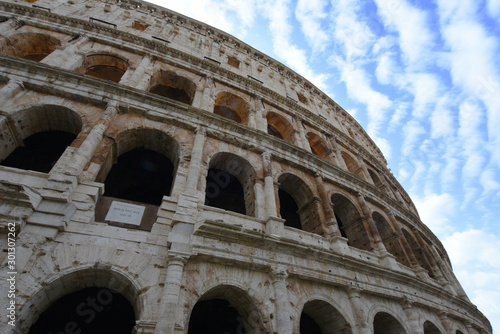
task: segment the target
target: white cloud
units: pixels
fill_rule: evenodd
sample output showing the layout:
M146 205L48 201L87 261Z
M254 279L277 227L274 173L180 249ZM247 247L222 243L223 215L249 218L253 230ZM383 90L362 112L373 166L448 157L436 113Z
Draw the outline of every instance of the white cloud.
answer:
M386 26L397 30L399 36L401 48L406 59L409 64L418 64L429 60L429 51L432 47L433 43L433 36L428 26L428 22L426 13L412 6L404 0L396 1L374 0L377 3L379 15L383 20Z
M442 89L440 82L436 75L427 73L412 73L405 75L409 83L408 89L414 96L414 108L413 113L415 117L427 117L431 110L431 105L436 103Z
M426 133L425 127L418 122L413 120L408 122L404 128L404 135L405 135L402 148L402 154L405 156L410 156L414 152L420 136Z
M498 247L500 244L500 238L493 234L488 233L476 228L460 232L456 232L443 239L443 243L449 254L450 258L455 265L460 267L481 268L495 268L500 269L500 258L498 255Z
M449 108L448 102L446 98L441 98L438 103L431 116L431 138L448 137L454 135L455 127L454 121L451 110Z
M491 168L486 168L482 173L480 177L480 181L481 185L486 193L495 192L499 190L500 190L500 184L494 170Z
M387 85L391 83L391 79L392 79L395 66L392 59L390 55L386 53L381 56L378 63L375 73L378 81L383 84Z
M489 14L493 17L499 17L500 15L500 0L489 0L488 2L488 6Z
M299 0L295 12L296 19L301 23L301 28L309 43L312 47L314 51L324 51L329 39L327 32L323 30L320 23L322 19L326 18L328 14L325 10L327 3L325 0Z
M439 236L448 232L453 229L452 221L450 219L456 211L457 207L456 201L450 194L446 193L439 194L431 193L424 196L426 197L412 196L412 197L420 215L421 220L425 224L435 233Z

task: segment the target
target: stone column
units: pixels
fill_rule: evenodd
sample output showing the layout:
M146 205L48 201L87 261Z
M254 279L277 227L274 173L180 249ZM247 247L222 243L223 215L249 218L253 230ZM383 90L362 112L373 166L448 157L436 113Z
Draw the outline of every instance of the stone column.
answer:
M325 218L325 237L341 236L337 221L332 207L330 199L328 197L325 187L324 187L322 175L320 173L316 173L316 183L319 195L322 203L322 207L324 212Z
M274 183L272 175L271 156L271 152L264 152L262 155L263 160L264 182L264 192L266 207L266 216L278 217L277 207L276 203L277 199L275 195Z
M115 101L110 101L97 126L95 125L79 148L75 152L72 157L72 161L67 167L65 174L78 177L81 173L93 154L103 137L105 131L111 121L117 113L117 109L118 103Z
M248 126L255 129L256 127L257 129L256 122L256 118L255 111L250 109L249 114Z
M465 323L465 327L466 327L468 333L471 334L479 334L479 331L475 328L474 327L470 321L466 321Z
M12 79L1 89L0 90L0 108L1 108L20 91L24 89L23 82L19 80Z
M453 328L452 323L446 312L443 311L438 313L438 315L444 328L445 328L446 334L456 334L453 332Z
M423 328L424 327L419 325L418 317L418 313L417 312L413 307L412 303L408 300L405 299L402 303L402 307L404 311L404 313L406 317L406 321L410 329L410 333L408 334L424 334Z
M81 45L88 41L88 37L84 36L80 36L73 44L68 45L64 48L60 47L43 59L41 62L52 66L56 66L60 68L67 69L74 69L81 66L83 59L83 55L78 53L78 50Z
M347 171L347 167L343 158L341 152L340 148L338 144L335 136L330 136L329 141L332 148L332 152L334 156L334 159L337 165L338 166Z
M310 149L309 141L307 140L304 128L302 121L298 116L294 116L296 130L297 130L296 134L298 135L298 138L296 138L296 142L300 145L299 146L309 152L311 152L311 147Z
M285 268L278 268L272 272L271 277L272 278L275 295L276 323L276 332L280 334L286 334L293 333L293 325L290 317L291 315L291 311L287 288L286 280L288 276L287 272Z
M213 106L214 102L212 99L213 77L207 76L205 79L205 87L203 91L203 95L202 96L200 105L198 107L206 111L213 112Z
M203 126L199 126L196 130L196 133L191 154L191 158L189 163L187 179L185 189L186 192L196 193L198 184L199 178L203 155L204 146L206 138L206 131Z
M256 129L260 130L266 133L267 133L267 121L268 120L264 121L263 115L265 107L264 107L262 99L260 97L256 99L255 106L255 117Z
M363 216L364 216L369 228L369 233L373 239L375 248L381 253L388 253L384 246L380 235L378 230L372 217L372 211L368 206L362 194L358 193L357 198L358 196L358 201L362 210Z
M374 183L372 179L371 180L371 175L370 175L366 165L364 161L364 158L360 156L360 166L362 171L364 175L364 179L368 182L374 185Z
M260 180L256 180L254 187L255 199L255 209L256 217L260 219L266 219L267 217L267 211L266 207L265 198L264 188L262 183L262 179L258 179Z
M141 61L139 65L135 69L129 68L120 80L120 84L127 85L134 88L147 90L149 82L149 76L145 75L147 70L151 64L151 59L149 56L145 56Z
M161 299L161 303L158 315L158 321L154 333L157 334L173 334L176 321L176 316L177 312L181 313L180 307L178 304L182 280L184 266L187 261L186 257L178 255L169 255L165 284L163 290L163 294Z
M347 291L350 303L351 303L352 313L355 320L355 324L354 327L356 327L359 334L371 334L373 333L372 329L372 325L367 321L367 317L365 307L361 300L360 289L353 287L349 287Z
M440 283L445 282L445 280L436 264L435 259L429 251L429 250L426 246L426 244L419 232L418 230L414 230L414 233L416 241L421 249L422 249L423 253L425 259L429 265L429 268L432 270L435 277Z

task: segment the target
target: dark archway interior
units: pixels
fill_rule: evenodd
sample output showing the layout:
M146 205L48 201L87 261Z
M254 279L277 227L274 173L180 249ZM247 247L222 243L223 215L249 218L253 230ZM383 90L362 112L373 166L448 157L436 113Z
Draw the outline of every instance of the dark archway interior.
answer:
M335 215L337 222L338 227L342 237L347 238L347 236L343 227L343 223L341 219L339 218L337 214L335 214ZM348 243L349 245L349 242Z
M93 76L99 78L112 81L118 83L125 72L126 71L118 67L107 65L93 65L95 66L88 67L86 72L85 74Z
M40 132L30 136L24 140L24 146L18 147L4 160L1 163L1 165L46 173L48 173L52 168L64 151L72 142L76 138L75 134L63 131L46 131L44 132Z
M283 190L284 189L279 189L278 193L280 205L280 215L282 219L285 219L285 226L294 227L292 228L302 229L302 226L298 212L299 209L297 204L290 194Z
M125 297L115 291L105 288L92 287L83 289L77 292L69 294L59 299L44 312L30 329L29 334L66 333L93 334L131 334L135 324L135 316L133 307Z
M229 302L223 299L212 299L198 302L194 307L191 314L188 330L188 334L242 334L246 332L242 319L236 309L231 306Z
M186 91L182 89L176 88L161 84L158 84L150 89L150 92L187 104L191 104L191 100L190 96L186 93Z
M268 124L267 130L268 134L269 134L275 137L282 139L284 139L279 130L275 128L275 127L270 124Z
M174 167L171 161L166 157L160 153L142 148L136 148L119 156L116 163L111 169L105 181L105 191L104 195L123 199L133 201L155 205L160 205L163 197L170 194L173 181L173 175Z
M215 168L210 168L206 180L206 188L205 205L219 208L243 214L246 214L246 209L243 188L238 179L229 173L223 170Z
M319 326L310 316L303 312L302 311L300 322L300 334L322 334L322 332Z
M242 120L240 116L239 116L237 112L225 106L219 105L214 107L214 113L216 114L237 122L238 123L242 123Z
M374 319L374 334L405 334L406 332L400 323L392 316L388 314L383 312L378 312Z

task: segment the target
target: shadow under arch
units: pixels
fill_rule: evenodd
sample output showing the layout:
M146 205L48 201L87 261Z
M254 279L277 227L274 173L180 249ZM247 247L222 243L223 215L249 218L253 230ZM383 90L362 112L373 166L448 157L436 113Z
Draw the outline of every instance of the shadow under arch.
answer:
M320 334L337 333L352 334L352 328L343 315L333 306L327 302L320 300L313 300L306 303L303 308L300 319L300 334Z
M249 116L250 108L249 104L242 98L232 93L228 92L220 92L217 97L214 106L214 113L242 124L248 125Z
M404 228L402 228L403 235L406 239L407 240L409 245L417 260L418 264L428 272L429 277L434 278L435 278L434 273L432 269L430 264L425 256L423 249L417 242L413 236Z
M76 139L77 135L81 132L83 125L81 117L73 110L63 107L55 105L41 105L18 111L6 117L0 117L0 144L3 148L0 152L0 159L2 165L12 167L32 170L47 173L57 161L67 147Z
M123 75L129 67L129 61L119 56L110 53L106 53L95 53L86 55L82 65L75 70L84 74L118 83Z
M435 324L430 321L425 321L423 328L424 330L424 334L442 334L442 333Z
M25 59L32 60L39 62L56 49L61 43L58 39L48 34L31 32L27 32L25 33L19 33L0 39L0 53L20 57Z
M407 332L399 321L393 316L388 313L384 312L378 312L375 316L373 322L374 334L406 334Z
M263 322L263 317L254 300L245 291L238 287L230 285L219 285L209 290L200 297L194 306L189 317L188 334L217 334L221 333L234 334L246 333L247 334L259 334L268 332Z
M205 197L205 205L211 206L251 216L255 216L255 198L254 187L256 175L255 171L251 164L245 159L232 153L224 152L214 154L210 159L209 166L206 178Z
M105 196L120 198L159 206L163 197L171 194L180 157L180 146L176 140L164 132L156 129L134 129L121 132L116 139L116 153L117 159L115 165L103 164L103 170L99 174L98 181L105 183Z
M283 173L278 177L279 189L278 193L279 201L279 210L281 218L285 219L285 226L301 229L305 231L322 235L325 233L319 214L321 209L319 200L314 194L306 182L296 175L289 173Z
M275 112L269 111L266 116L268 126L267 130L268 134L272 135L278 138L283 139L294 144L295 140L295 136L294 135L295 131L290 123L286 118L282 116Z
M349 172L350 172L356 175L360 178L364 180L363 172L361 168L354 158L348 153L342 150L341 154L347 168Z
M341 194L337 193L331 196L331 201L337 222L342 235L348 239L348 245L360 249L370 251L373 249L372 244L363 219L360 213L356 207L348 198Z
M374 221L383 243L387 251L393 255L398 262L405 265L409 267L411 266L407 259L406 255L402 246L399 241L399 236L393 229L387 220L378 212L374 210L372 217Z
M184 103L191 105L196 91L196 85L189 79L179 75L172 71L161 70L155 73L151 79L148 91L156 94L162 96Z
M307 135L308 141L312 151L312 153L323 158L328 159L329 155L329 150L325 142L320 136L315 133L311 132L308 132Z
M28 302L20 307L17 328L23 332L33 334L39 331L29 331L55 303L65 297L69 300L73 296L83 295L83 300L73 300L75 308L67 310L72 318L68 319L59 319L63 326L61 331L65 333L67 322L82 320L84 324L93 316L103 315L104 306L111 306L113 301L128 304L131 308L128 314L134 318L127 321L133 326L140 317L143 308L139 295L139 289L130 278L119 272L109 269L88 268L68 272L47 283L31 297ZM61 332L55 329L54 333ZM91 298L90 303L86 298ZM70 325L76 330L75 325Z

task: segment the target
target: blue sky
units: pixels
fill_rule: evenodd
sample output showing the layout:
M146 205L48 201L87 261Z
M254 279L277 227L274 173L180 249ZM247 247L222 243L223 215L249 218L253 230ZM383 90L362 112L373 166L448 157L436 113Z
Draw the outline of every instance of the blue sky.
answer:
M422 219L443 242L451 259L456 274L472 301L490 319L495 332L500 332L500 227L498 223L500 211L500 0L447 0L425 1L395 0L336 1L320 0L234 0L214 1L188 0L180 1L154 0L153 2L222 29L290 67L316 85L355 117L380 147L388 161L388 166L415 202Z

